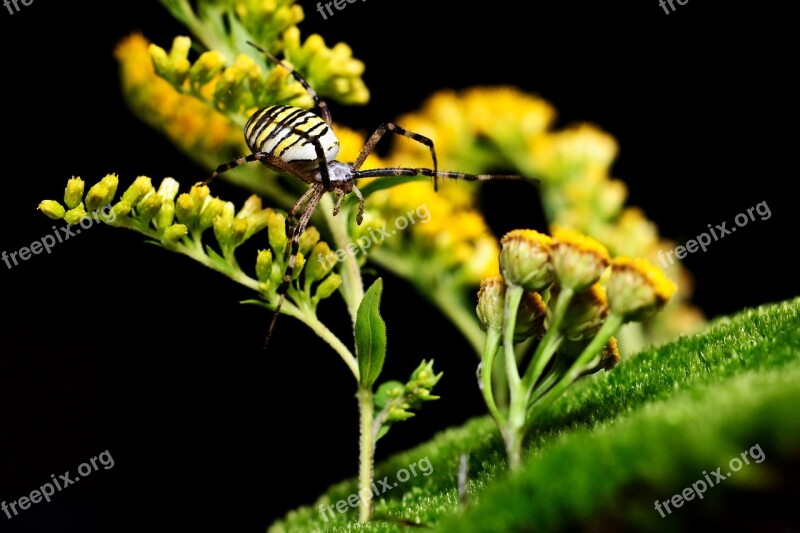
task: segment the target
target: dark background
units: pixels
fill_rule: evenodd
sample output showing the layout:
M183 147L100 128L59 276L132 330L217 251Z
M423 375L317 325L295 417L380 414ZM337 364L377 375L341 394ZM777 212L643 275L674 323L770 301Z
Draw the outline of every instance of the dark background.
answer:
M357 473L357 415L352 378L333 351L299 323L283 317L268 354L260 350L269 313L237 302L253 296L243 288L185 258L148 245L136 234L101 227L55 247L50 256L35 256L10 270L0 263L0 292L4 311L0 326L0 501L13 501L107 449L117 463L9 520L0 513L0 531L102 531L219 528L229 531L259 531L290 509L313 501L328 485ZM664 235L681 242L766 200L773 218L754 222L684 261L696 278L696 302L710 317L797 295L796 267L789 250L795 247L794 165L787 165L790 85L789 35L775 26L783 16L753 2L741 6L692 0L667 16L655 1L619 4L589 0L539 3L372 0L350 4L325 22L308 1L302 35L321 32L329 45L344 40L368 66L364 76L373 100L363 108L331 106L336 120L365 131L416 108L436 89L510 83L548 99L559 111L559 127L577 121L593 121L616 137L622 148L613 173L630 186L629 204L642 206ZM80 174L90 185L109 172L119 172L122 188L138 175L173 176L185 184L206 176L155 133L132 117L120 98L113 46L134 29L166 48L183 29L155 2L35 2L12 16L0 5L0 52L2 59L2 250L14 251L51 232L52 223L35 210L41 198L60 198L67 178ZM453 327L402 282L387 275L383 311L389 330L389 355L383 378L403 380L422 358L434 357L445 377L437 388L442 397L380 442L378 460L485 411L474 383L475 357ZM484 199L493 229L499 234L513 227L541 227L540 213L517 196L493 190ZM333 298L322 306L323 319L345 338L349 322L341 300ZM219 196L242 199L245 195L220 182Z

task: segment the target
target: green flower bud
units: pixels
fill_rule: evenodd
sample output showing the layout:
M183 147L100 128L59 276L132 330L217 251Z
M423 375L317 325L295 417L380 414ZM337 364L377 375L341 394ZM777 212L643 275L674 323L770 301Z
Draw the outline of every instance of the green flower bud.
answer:
M201 54L189 71L189 75L192 81L199 85L203 85L212 80L215 76L221 72L224 67L224 58L218 51L208 51Z
M607 299L603 288L596 284L585 291L575 294L565 312L560 328L567 340L573 341L590 339L596 335L608 315L608 308Z
M165 230L161 239L164 244L175 244L181 239L188 234L188 228L183 224L173 224Z
M194 211L194 202L188 193L182 193L177 199L175 206L175 216L179 222L189 225L192 221L192 215Z
M131 204L123 200L114 205L112 208L117 218L129 215L132 209Z
M481 323L481 327L484 331L488 329L502 329L504 321L504 310L505 284L501 275L496 277L485 279L481 281L480 288L478 292L478 304L476 308L476 312Z
M336 257L331 251L327 243L323 242L318 242L314 247L309 256L312 259L306 267L305 278L308 284L323 279L332 269L334 264L336 264Z
M232 202L225 202L223 209L221 214L213 218L213 229L217 240L221 243L229 243L231 238L231 228L234 222L235 218L234 219L235 208Z
M341 286L342 282L341 276L335 273L332 273L319 284L316 289L315 297L318 301L329 297Z
M154 192L151 192L141 200L137 206L137 213L140 219L147 223L157 214L162 204L162 200L160 196Z
M505 235L501 240L500 265L502 273L506 283L521 286L529 291L536 291L544 289L550 286L554 280L553 267L550 260L551 242L550 237L533 230L513 230Z
M84 208L83 202L76 207L67 211L64 215L64 219L68 224L73 225L78 224L86 215L86 211Z
M55 220L59 220L65 216L65 209L59 202L52 200L44 200L39 204L38 209L44 214L48 217Z
M246 218L251 216L261 211L262 211L262 202L261 198L256 195L252 195L247 198L239 212L236 214L236 218Z
M263 249L258 252L256 267L256 271L257 277L260 281L265 282L269 281L272 273L272 265L273 263L271 251Z
M285 219L284 215L273 211L268 223L268 239L271 247L275 252L277 257L283 257L283 253L285 249L288 239L286 235Z
M516 318L514 334L514 342L520 342L531 337L540 337L544 335L545 331L545 322L547 307L542 298L537 292L526 292L521 299Z
M292 279L295 280L298 278L304 266L306 261L303 255L298 253L295 264L294 270L292 275Z
M237 219L231 226L229 236L229 241L234 247L238 246L244 242L244 238L247 232L248 226L247 220L243 219ZM298 266L299 262L300 256L298 256Z
M109 189L101 182L99 182L90 188L90 189L86 195L85 204L87 211L95 211L106 204L106 201L109 195Z
M205 185L195 185L190 189L189 194L193 201L194 209L194 216L197 216L205 205L210 193L209 187Z
M161 233L172 226L175 210L175 205L172 198L162 198L162 205L156 216L156 226Z
M71 209L77 207L83 199L84 191L84 182L81 178L72 177L68 181L64 196L64 201L68 209Z
M166 77L170 77L172 70L172 62L164 49L154 44L150 44L148 51L153 63L156 72L159 76Z
M103 178L102 178L100 183L106 186L108 191L108 195L106 199L102 204L102 206L109 205L113 200L116 194L119 182L119 177L115 174L108 174Z
M374 402L377 407L381 409L387 406L391 401L402 397L405 392L405 387L400 381L388 381L379 386L374 396Z
M151 183L151 178L144 176L139 176L128 189L124 192L121 200L132 206L137 205L141 199L145 197L149 193L155 190Z
M299 252L307 256L314 246L317 244L320 239L320 233L316 228L312 227L308 227L301 236L299 240Z
M204 207L200 212L198 223L198 225L202 230L212 226L215 218L222 215L225 209L225 202L219 198L211 197L206 203Z
M176 36L173 41L172 47L169 54L169 59L174 63L182 59L187 59L191 46L191 39L186 36Z
M180 185L177 181L172 178L168 177L162 180L159 186L158 191L158 195L164 200L168 199L173 201L173 205L176 197L179 191Z

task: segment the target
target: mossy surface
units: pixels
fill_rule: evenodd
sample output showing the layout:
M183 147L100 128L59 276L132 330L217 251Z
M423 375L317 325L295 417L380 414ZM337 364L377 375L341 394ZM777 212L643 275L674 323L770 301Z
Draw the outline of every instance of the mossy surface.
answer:
M612 372L597 374L569 389L541 419L538 428L526 445L525 464L515 475L507 473L502 442L493 423L486 417L472 420L461 427L444 431L429 442L377 464L375 478L396 480L396 472L427 457L434 472L427 476L419 474L375 498L375 520L366 526L358 525L356 508L323 520L318 505L332 505L357 491L355 479L336 484L311 507L302 507L271 526L270 531L415 531L414 523L438 531L676 530L721 525L736 530L785 530L798 524L797 514L783 502L800 497L800 298L786 302L761 306L715 322L704 333L653 348L621 362ZM654 507L707 476L713 481L701 499L694 497L663 517ZM456 487L459 455L469 453L469 505L460 505ZM747 450L750 464L734 462ZM725 479L719 482L711 472L718 468Z

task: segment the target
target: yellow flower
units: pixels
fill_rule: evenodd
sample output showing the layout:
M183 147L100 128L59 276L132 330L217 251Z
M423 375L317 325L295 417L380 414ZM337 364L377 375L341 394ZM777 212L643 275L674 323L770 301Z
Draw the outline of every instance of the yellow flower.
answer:
M534 137L529 145L537 175L552 183L558 183L586 176L596 179L607 176L610 167L617 154L618 148L616 141L612 136L589 124L580 124L567 129Z
M544 289L551 285L554 279L553 265L551 261L551 237L533 230L527 230L519 229L508 232L501 240L502 246L500 256L501 273L508 284L521 286L530 291L536 291Z

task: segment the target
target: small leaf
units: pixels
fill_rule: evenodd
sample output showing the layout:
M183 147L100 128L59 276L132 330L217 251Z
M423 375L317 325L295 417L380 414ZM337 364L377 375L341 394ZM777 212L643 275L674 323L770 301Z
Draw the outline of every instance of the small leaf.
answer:
M360 375L360 388L371 389L380 374L384 363L386 351L386 336L385 323L379 312L379 308L382 289L382 279L379 278L366 292L358 308L355 329L355 338L357 359Z

